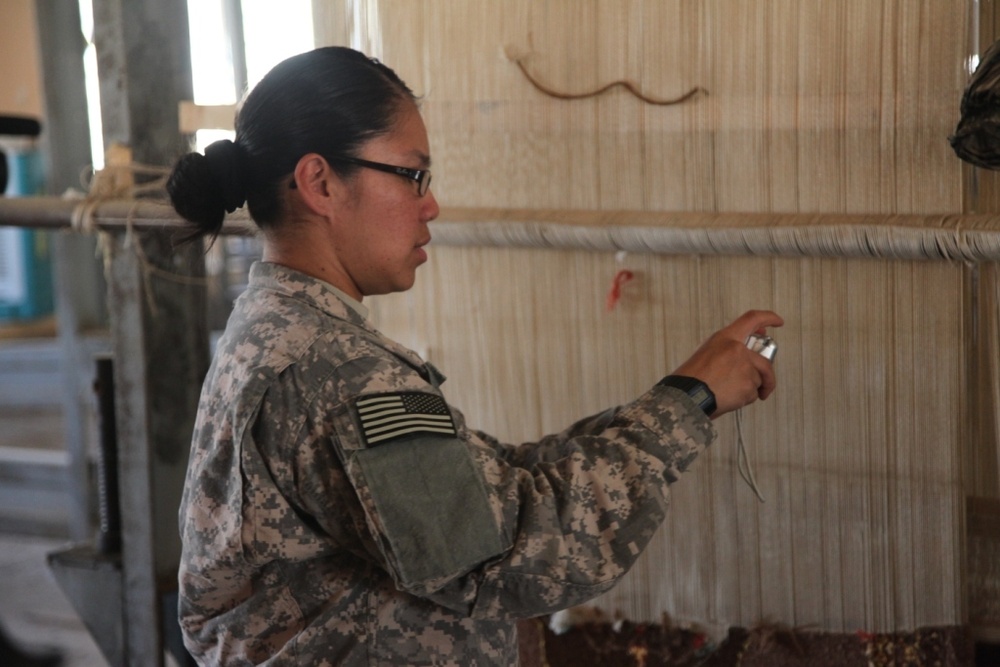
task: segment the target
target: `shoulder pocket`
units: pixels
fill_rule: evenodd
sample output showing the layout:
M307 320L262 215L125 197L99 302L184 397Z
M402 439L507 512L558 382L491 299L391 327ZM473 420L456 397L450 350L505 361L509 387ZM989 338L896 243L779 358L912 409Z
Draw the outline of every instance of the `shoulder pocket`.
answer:
M366 483L391 553L386 554L403 587L414 592L424 592L422 585L463 575L481 563L502 553L506 549L499 528L495 522L481 476L465 443L455 437L416 436L392 441L384 445L357 451L353 457Z

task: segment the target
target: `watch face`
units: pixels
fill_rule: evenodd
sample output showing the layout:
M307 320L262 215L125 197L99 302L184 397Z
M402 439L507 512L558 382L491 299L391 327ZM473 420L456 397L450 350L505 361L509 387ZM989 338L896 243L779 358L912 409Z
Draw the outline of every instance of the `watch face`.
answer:
M691 398L700 406L704 406L710 399L708 392L706 391L704 387L699 387L691 393Z

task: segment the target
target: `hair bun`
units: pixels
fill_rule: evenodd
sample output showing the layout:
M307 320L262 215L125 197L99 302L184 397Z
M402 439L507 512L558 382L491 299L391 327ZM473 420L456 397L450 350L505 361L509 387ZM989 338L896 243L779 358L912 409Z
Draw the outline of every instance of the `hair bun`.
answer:
M222 200L227 213L231 213L244 205L247 199L246 188L241 169L241 151L239 146L229 139L214 142L205 148L204 154L207 160L210 173L218 183Z

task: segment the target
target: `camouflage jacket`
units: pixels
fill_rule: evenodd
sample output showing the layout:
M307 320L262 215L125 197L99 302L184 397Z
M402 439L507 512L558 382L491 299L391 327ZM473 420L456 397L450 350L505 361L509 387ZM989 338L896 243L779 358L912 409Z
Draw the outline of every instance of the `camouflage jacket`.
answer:
M278 265L260 262L251 268L249 289L238 299L205 381L181 507L180 619L187 647L203 665L513 665L517 663L516 620L577 605L609 589L629 569L665 517L669 486L715 435L710 420L679 390L656 386L631 403L588 418L530 445L508 446L467 426L462 414L443 400L438 372L413 353L383 336L324 283Z

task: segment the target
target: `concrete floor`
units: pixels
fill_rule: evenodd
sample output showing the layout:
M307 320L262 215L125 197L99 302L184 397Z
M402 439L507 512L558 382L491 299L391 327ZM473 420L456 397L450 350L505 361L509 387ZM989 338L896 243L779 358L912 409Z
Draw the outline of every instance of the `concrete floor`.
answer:
M64 479L68 458L65 451L65 425L60 408L49 405L14 405L0 400L0 627L10 639L31 652L55 649L63 655L62 667L108 667L109 663L51 572L47 559L50 553L62 551L73 545L68 525L70 499ZM172 667L176 664L170 656L165 656L164 665ZM6 384L0 371L0 384Z
M26 343L9 341L0 336L0 471L0 626L9 639L25 649L55 649L63 655L63 667L107 667L107 661L53 576L47 564L47 554L69 547L68 515L65 470L68 459L65 450L65 425L59 403L59 377L49 366L31 365L37 357L49 363L56 347L53 340L34 339ZM39 394L50 395L46 400L40 400Z
M64 539L0 532L0 621L7 635L21 646L30 649L57 649L63 656L63 667L107 667L107 662L88 631L55 581L47 565L47 554L62 549L68 545Z

